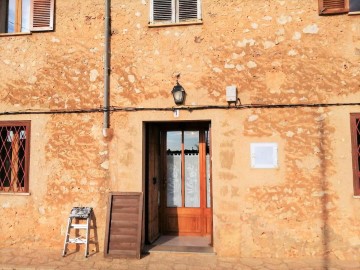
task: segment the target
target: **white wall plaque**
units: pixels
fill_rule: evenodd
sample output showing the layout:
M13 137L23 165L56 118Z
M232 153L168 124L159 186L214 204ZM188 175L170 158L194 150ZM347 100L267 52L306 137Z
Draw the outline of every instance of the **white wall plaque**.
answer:
M276 143L251 143L250 145L251 159L251 167L254 168L277 168L278 166L278 144Z

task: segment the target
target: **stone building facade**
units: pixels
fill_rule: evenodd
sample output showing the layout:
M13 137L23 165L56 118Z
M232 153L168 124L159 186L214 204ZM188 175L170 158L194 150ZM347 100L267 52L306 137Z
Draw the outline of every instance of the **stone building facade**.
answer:
M144 239L149 236L149 186L165 184L162 158L161 130L198 131L197 126L205 125L205 155L212 155L202 173L210 179L211 213L207 218L214 251L220 256L257 257L332 257L343 259L360 259L360 203L354 178L358 173L358 159L353 157L359 135L356 131L356 113L360 113L360 31L359 16L344 13L336 16L320 16L318 2L301 0L271 0L263 1L241 0L221 1L201 0L196 8L200 12L193 21L161 23L149 21L155 0L111 0L110 77L110 127L103 132L104 60L104 1L91 0L87 1L56 1L54 6L53 29L0 34L0 126L28 125L26 136L18 131L18 140L26 138L29 144L25 151L28 165L18 165L25 171L27 187L12 188L10 181L1 180L0 203L0 247L52 248L62 250L67 216L73 206L92 206L96 217L98 249L103 250L108 194L112 191L145 193ZM178 73L181 86L186 90L186 99L183 105L175 105L171 92L177 80ZM232 104L226 101L227 86L236 86L238 100ZM2 144L11 143L13 133L2 136ZM6 154L2 154L1 167L5 170ZM156 221L163 224L160 209ZM267 169L261 166L262 162L270 164ZM157 225L161 234L164 225Z

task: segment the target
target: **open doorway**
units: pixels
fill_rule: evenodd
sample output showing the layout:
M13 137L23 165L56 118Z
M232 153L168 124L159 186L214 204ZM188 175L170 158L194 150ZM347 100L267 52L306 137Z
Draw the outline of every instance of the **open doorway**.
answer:
M145 182L146 192L145 221L145 243L157 246L208 247L212 245L212 207L211 184L211 148L210 141L211 135L210 122L200 121L202 122L156 122L146 123L146 167Z

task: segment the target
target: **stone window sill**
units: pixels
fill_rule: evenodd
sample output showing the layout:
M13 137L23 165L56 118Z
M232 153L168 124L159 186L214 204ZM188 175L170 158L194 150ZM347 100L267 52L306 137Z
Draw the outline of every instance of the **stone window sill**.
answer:
M19 196L29 196L32 194L29 192L20 193L12 192L0 192L0 196L4 195Z
M192 21L190 22L186 22L170 23L157 23L149 24L148 26L149 28L166 27L176 26L191 25L200 25L204 23L201 21Z
M356 199L360 199L360 195L353 195L353 198Z
M21 32L17 33L0 33L0 37L5 36L3 37L15 36L19 36L30 35L33 33L29 32Z

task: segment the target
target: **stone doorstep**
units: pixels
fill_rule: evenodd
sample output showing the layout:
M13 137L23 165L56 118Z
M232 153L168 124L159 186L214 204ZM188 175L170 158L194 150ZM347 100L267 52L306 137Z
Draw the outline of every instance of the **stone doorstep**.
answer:
M154 246L146 246L145 251L151 254L151 253L162 252L170 252L181 253L200 254L198 253L204 254L215 255L216 253L214 252L212 247L208 247L188 246L171 246L161 245L158 245Z

